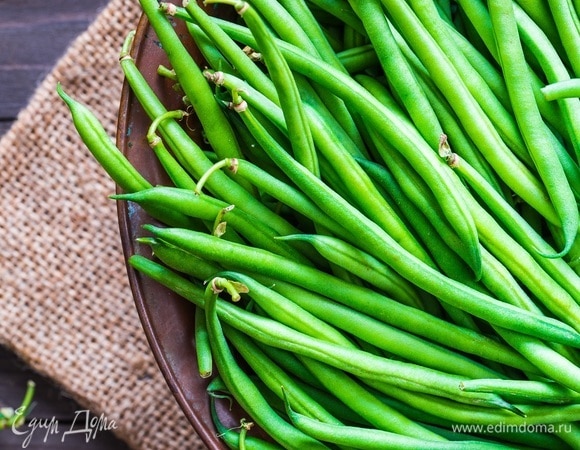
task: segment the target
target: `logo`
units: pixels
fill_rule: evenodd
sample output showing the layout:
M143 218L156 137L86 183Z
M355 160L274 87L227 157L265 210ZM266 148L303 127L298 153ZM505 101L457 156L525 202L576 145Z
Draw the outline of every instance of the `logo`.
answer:
M22 448L27 448L30 444L34 436L39 436L45 444L51 439L59 439L63 442L72 435L84 435L85 442L87 443L96 438L99 432L113 430L117 428L116 421L108 418L103 414L99 416L93 416L89 410L76 410L71 425L63 428L56 417L48 418L42 418L28 417L26 421L18 421L13 424L11 428L12 433L22 438ZM17 417L25 414L27 412L19 408L14 411Z

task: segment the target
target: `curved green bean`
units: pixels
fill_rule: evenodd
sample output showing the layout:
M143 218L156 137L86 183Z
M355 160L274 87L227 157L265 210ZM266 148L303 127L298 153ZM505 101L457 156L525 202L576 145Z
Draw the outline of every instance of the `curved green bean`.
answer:
M488 5L499 57L515 116L538 173L547 191L558 217L564 238L563 255L569 250L577 234L580 219L576 200L559 159L557 151L553 147L554 143L549 137L532 94L531 83L527 77L526 62L518 35L517 23L512 2L507 0L492 0Z

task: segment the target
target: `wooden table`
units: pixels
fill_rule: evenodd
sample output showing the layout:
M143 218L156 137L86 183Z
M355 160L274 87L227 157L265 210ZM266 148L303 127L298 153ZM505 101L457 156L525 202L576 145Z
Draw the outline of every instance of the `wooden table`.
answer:
M0 0L0 137L6 132L20 111L27 103L37 85L51 69L73 39L86 29L108 0L8 0ZM100 432L87 443L85 434L76 433L68 434L62 439L64 433L70 430L74 423L85 418L85 409L75 403L66 393L53 383L33 371L8 350L0 347L0 406L17 407L24 393L28 379L37 384L33 414L35 419L58 424L59 434L40 429L36 430L27 448L31 450L81 449L92 450L125 450L129 448L110 432ZM2 430L0 434L0 449L5 450L23 448L25 435L17 435L10 430Z

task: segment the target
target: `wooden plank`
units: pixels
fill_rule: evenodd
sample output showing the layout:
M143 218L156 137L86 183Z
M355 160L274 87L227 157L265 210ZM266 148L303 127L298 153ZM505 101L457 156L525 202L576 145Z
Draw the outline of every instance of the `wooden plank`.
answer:
M0 448L20 448L26 443L28 449L75 449L84 448L92 450L128 450L128 446L113 435L111 427L118 425L112 421L116 418L96 416L80 406L62 390L55 386L52 381L36 373L7 349L0 346L0 406L18 407L23 397L28 379L34 381L36 385L33 408L26 423L15 431L8 429L0 431ZM86 426L87 417L91 426Z
M6 133L12 124L13 122L14 121L10 119L6 120L1 120L0 118L0 138Z
M50 8L41 0L27 0L16 2L0 2L0 119L14 118L20 109L25 105L40 82L66 50L68 46L80 33L84 31L99 11L107 2L106 0L84 1L66 0L50 1Z

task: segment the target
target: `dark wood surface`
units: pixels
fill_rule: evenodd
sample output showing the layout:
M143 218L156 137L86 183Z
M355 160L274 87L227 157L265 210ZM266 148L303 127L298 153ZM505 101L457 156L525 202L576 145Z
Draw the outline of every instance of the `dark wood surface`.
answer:
M68 46L94 19L108 0L0 0L0 137L7 131L19 112L27 103L38 84L49 72ZM28 380L33 380L36 384L34 407L30 416L30 421L20 429L21 434L17 434L8 429L0 431L0 449L7 450L22 448L33 450L79 449L96 450L125 450L129 448L110 432L103 431L90 435L83 433L66 433L72 429L82 431L87 412L70 398L59 386L33 371L8 350L0 346L0 406L17 407L24 394ZM34 429L35 424L45 426ZM93 421L100 418L92 415Z

